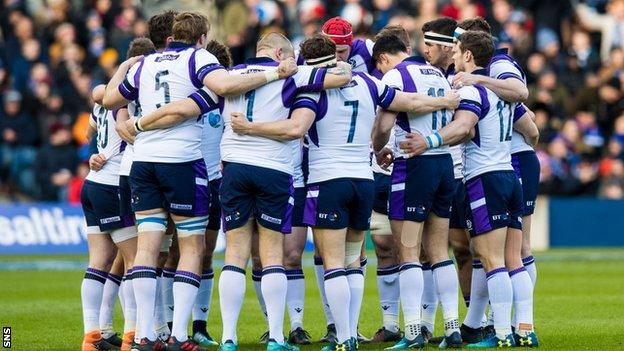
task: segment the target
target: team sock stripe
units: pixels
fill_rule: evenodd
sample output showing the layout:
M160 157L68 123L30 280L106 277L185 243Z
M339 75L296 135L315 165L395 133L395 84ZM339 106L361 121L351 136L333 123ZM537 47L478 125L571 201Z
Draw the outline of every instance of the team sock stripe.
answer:
M163 275L163 269L159 268L156 268L156 274L158 277L162 277Z
M103 284L105 283L109 273L92 268L87 268L85 272L84 278L98 281Z
M361 267L365 267L363 266L367 265L368 259L367 261L367 257L362 258L360 259L360 263Z
M479 269L483 269L483 266L480 260L473 260L472 266L474 267L472 268Z
M212 279L214 278L214 271L211 269L207 269L209 270L204 270L202 273L201 279L203 280Z
M174 278L175 276L175 270L173 269L167 268L163 268L163 277L168 278Z
M527 266L531 264L535 263L535 261L534 256L530 255L532 256L528 256L522 259L524 266Z
M414 263L406 263L404 264L403 264L399 267L399 271L404 271L406 270L415 268L422 269L422 267L420 264Z
M358 274L363 275L363 269L359 268L350 268L346 270L346 275Z
M132 279L143 278L151 278L156 279L156 268L144 266L134 266L132 270Z
M470 303L470 295L466 295L464 296L463 297L464 301L467 308L469 307Z
M424 271L431 270L432 268L429 262L425 262L423 263L422 264L422 270Z
M190 284L195 286L199 288L200 284L201 278L200 276L191 272L178 270L175 275L174 282L180 282Z
M302 269L295 269L293 270L286 270L286 273L285 271L288 280L293 280L304 279L304 274Z
M107 279L110 280L118 285L122 284L121 283L122 277L111 273L109 273Z
M439 268L447 266L455 264L454 263L451 259L445 261L437 263L431 266L431 269L434 270L438 268Z
M324 280L328 280L334 278L347 275L345 269L339 268L341 269L334 269L326 271L325 270L324 276Z
M314 256L314 265L323 265L323 261L322 257L318 256Z
M252 270L252 280L255 281L261 281L262 274L262 270Z
M273 265L275 266L270 266L263 268L262 272L262 276L264 276L270 274L285 274L285 270L283 266L277 265Z
M525 267L523 266L521 267L520 267L516 269L509 272L509 276L511 277L515 275L516 274L526 271Z
M222 269L222 273L224 271L231 271L239 273L245 275L246 273L245 269L237 267L238 266L228 265L224 265Z
M380 268L377 269L377 274L378 276L382 276L394 274L399 272L399 266L397 265L392 265L392 266Z
M486 280L499 273L506 273L508 272L506 268L504 267L500 267L495 269L494 269L486 273Z

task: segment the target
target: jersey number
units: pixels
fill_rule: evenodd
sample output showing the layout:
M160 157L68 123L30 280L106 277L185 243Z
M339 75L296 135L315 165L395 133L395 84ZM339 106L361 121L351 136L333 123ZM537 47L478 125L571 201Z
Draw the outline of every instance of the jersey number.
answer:
M161 81L161 77L169 74L169 70L162 70L164 71L159 71L155 76L155 89L156 91L163 87L164 93L164 104L166 104L170 103L170 91L168 82L164 81ZM160 108L163 104L159 103L157 103L155 107Z
M499 117L500 127L500 142L509 141L512 139L512 118L513 114L511 104L503 101L498 101L497 105L497 109ZM504 111L508 106L509 111L508 118L506 119L507 125L505 129L505 122Z
M98 145L101 149L105 149L108 143L108 127L109 123L105 113L102 117L98 117L97 120L97 135L96 140Z
M255 98L255 90L252 90L247 92L244 96L247 101L246 116L248 120L248 121L252 122L253 120L253 106Z
M445 89L441 88L436 91L436 89L432 87L428 89L428 95L434 97L443 97L445 93ZM438 111L433 111L432 114L432 130L435 130L434 131L438 130L438 114L437 116ZM443 128L447 123L446 115L447 109L442 109L444 110L440 110L441 116L441 127L439 128Z
M345 101L344 104L346 106L351 106L353 110L352 109L352 114L350 124L349 132L348 136L347 143L351 143L353 142L357 119L359 102L357 101Z

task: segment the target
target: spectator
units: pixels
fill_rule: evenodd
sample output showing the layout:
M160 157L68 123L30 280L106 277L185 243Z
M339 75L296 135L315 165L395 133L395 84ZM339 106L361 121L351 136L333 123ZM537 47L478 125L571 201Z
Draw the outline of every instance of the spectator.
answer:
M37 180L41 187L41 199L44 201L65 201L68 197L68 186L72 178L78 164L78 159L75 146L72 143L72 137L70 129L66 125L56 124L51 127L49 141L39 153L36 164L36 170Z
M592 31L599 31L601 34L601 42L600 49L603 62L607 62L609 58L609 52L614 48L620 48L624 46L624 0L612 0L607 6L607 14L600 14L585 4L578 4L576 8L576 12L582 24Z
M76 172L76 176L72 177L68 185L68 196L67 200L69 204L80 205L80 197L83 184L85 179L89 172L88 162L81 162L78 166Z

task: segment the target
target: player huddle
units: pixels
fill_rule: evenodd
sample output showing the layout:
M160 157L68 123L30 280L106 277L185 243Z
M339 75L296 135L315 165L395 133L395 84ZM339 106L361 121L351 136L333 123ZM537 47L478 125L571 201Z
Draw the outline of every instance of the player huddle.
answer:
M312 341L303 326L304 280L301 259L309 227L314 232L315 268L327 323L324 350L357 351L360 342L397 342L390 349L422 348L427 343L439 343L439 348L538 346L533 327L533 290L536 273L529 242L530 220L535 201L539 167L533 148L539 135L531 114L521 103L528 97L524 72L504 50L496 50L487 22L479 17L459 23L446 17L424 23L425 57L412 56L408 35L401 27L386 27L371 41L354 40L349 23L338 17L325 22L322 33L305 40L297 53L286 36L272 32L257 43L256 56L233 68L227 47L207 39L210 23L198 13L169 11L149 19L149 37L133 40L127 56L107 85L95 87L91 132L96 137L98 152L90 158L91 169L81 193L87 226L90 261L81 288L85 334L81 350L199 350L213 345L223 351L238 350L237 322L245 295L247 262L252 258L254 286L269 329L262 339L269 351L293 350ZM379 263L377 277L383 326L370 341L358 333L366 264L364 235L370 228ZM220 343L213 340L206 327L213 286L212 256L221 223L226 236L225 260L218 284L223 331ZM119 294L125 321L122 339L112 329L112 309ZM445 330L441 338L433 338L436 305L441 304ZM469 308L465 320L459 323L457 294L460 287ZM290 319L290 335L282 335L285 309ZM404 315L403 332L399 327L399 305ZM193 334L187 337L189 318L193 319ZM450 244L459 268L448 255Z

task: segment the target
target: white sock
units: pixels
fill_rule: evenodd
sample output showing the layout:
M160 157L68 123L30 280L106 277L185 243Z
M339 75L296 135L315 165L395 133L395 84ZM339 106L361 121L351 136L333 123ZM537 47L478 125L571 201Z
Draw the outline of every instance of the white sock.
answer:
M471 293L469 306L463 324L471 328L478 328L482 326L485 310L487 306L489 297L486 279L486 275L480 260L474 260L471 278Z
M135 340L139 340L145 337L153 341L156 339L154 328L154 312L156 289L157 281L156 268L144 266L135 266L132 271L132 281L137 309L137 316Z
M322 258L318 256L314 256L314 261L316 277L318 289L320 294L323 307L323 311L325 316L327 325L334 324L334 319L330 308L327 300L324 282L324 278L325 270L324 270Z
M109 273L102 292L102 300L100 308L99 321L100 330L103 338L108 338L115 334L113 327L113 314L117 297L118 299L119 288L121 281L121 277L113 274Z
M423 279L423 289L421 315L421 322L422 326L426 327L429 332L434 333L436 315L438 303L438 296L434 278L433 279L433 274L429 263L423 263L422 267Z
M136 323L137 311L136 301L133 288L133 280L131 279L132 269L129 269L126 274L124 283L123 284L124 306L124 333L135 331L136 327Z
M457 272L453 260L448 260L432 265L433 280L434 279L438 297L442 306L445 331L444 330L446 336L450 336L453 332L459 332L458 313L458 297L459 285Z
M81 287L81 296L83 316L84 332L85 334L99 329L99 317L104 285L109 273L88 267L86 270Z
M172 323L173 319L174 304L173 295L173 285L175 274L175 269L171 268L163 268L162 284L161 288L163 304L165 313L165 321L168 323Z
M533 329L533 284L529 275L525 268L521 267L508 273L512 284L513 292L514 320L512 325L516 328L516 333L525 332L531 332ZM524 328L520 328L521 325Z
M286 300L290 323L290 331L294 330L298 328L303 328L304 300L305 302L305 283L304 274L302 269L286 270L287 282L287 291Z
M210 309L210 305L213 287L214 273L212 269L206 269L208 270L203 270L201 280L200 286L198 291L195 303L193 307L192 314L193 321L207 321Z
M166 308L163 301L163 285L164 283L163 270L157 268L157 279L155 299L154 314L154 328L157 336L162 340L167 340L171 333L168 326L166 318ZM172 313L173 316L173 310Z
M121 280L118 291L118 296L120 304L122 315L122 316L125 320L125 296L123 290L124 292L125 278L125 274L121 279Z
M237 335L236 331L238 319L244 298L246 287L245 270L236 266L228 265L224 265L220 276L218 288L223 327L222 340L222 344L229 340L237 344Z
M326 292L327 300L332 314L335 318L336 334L339 343L343 343L350 339L350 324L349 320L350 312L350 286L344 269L333 269L325 272L324 277L324 288Z
M394 265L387 267L377 269L377 284L384 329L394 332L399 332L399 280L398 265Z
M533 256L532 255L526 257L522 259L522 261L530 277L534 287L535 287L537 279L537 272L535 260Z
M188 337L188 325L191 314L191 311L196 300L197 293L201 282L201 276L188 271L177 270L175 276L173 285L174 305L173 327L171 333L178 341L185 341Z
M269 331L269 338L274 340L281 344L284 342L284 334L283 330L285 309L286 307L287 281L285 270L281 265L270 266L264 267L262 273L261 286L262 294L264 298L266 306Z
M504 339L507 335L511 334L511 315L513 296L513 291L511 282L506 267L501 267L492 270L486 274L489 297L494 319L494 327L496 332L496 336L500 339Z
M268 322L267 310L265 300L263 296L261 287L262 271L260 270L252 270L252 279L255 293L262 313L266 321Z
M404 316L405 332L405 336L408 340L412 340L420 334L421 312L421 305L423 290L423 277L421 265L417 262L402 264L399 269L400 289L400 299Z
M346 274L350 291L350 301L349 314L350 332L350 336L357 339L358 325L359 318L363 296L364 288L364 279L363 270L360 268L347 268Z

